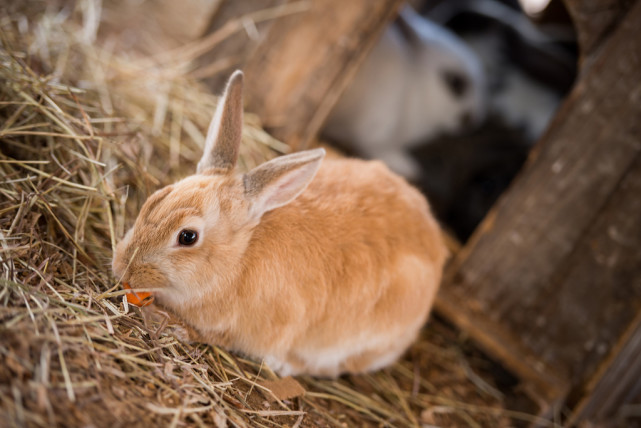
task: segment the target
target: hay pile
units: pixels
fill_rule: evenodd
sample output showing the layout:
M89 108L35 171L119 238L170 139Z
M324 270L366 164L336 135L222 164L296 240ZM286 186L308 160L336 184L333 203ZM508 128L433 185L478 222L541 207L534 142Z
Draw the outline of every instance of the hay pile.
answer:
M147 310L127 306L123 293L110 271L111 251L147 195L157 188L190 171L196 163L216 98L187 77L188 61L173 63L127 57L96 41L100 18L94 1L45 8L41 2L26 1L0 7L0 115L0 359L0 421L9 426L337 426L503 426L533 419L531 415L503 409L508 399L492 385L491 364L446 326L434 321L403 361L376 374L329 380L298 378L298 383L281 383L267 367L216 347L183 345L173 337L164 320L148 316ZM287 149L261 131L257 118L247 115L240 165L249 168Z

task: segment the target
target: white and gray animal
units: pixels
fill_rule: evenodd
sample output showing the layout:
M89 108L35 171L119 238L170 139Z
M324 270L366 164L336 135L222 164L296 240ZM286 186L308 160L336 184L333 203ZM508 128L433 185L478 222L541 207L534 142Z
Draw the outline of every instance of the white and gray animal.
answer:
M488 94L488 115L499 117L508 126L521 129L531 145L542 135L560 103L564 93L568 91L575 75L576 57L559 46L561 41L574 39L575 35L559 25L535 26L523 12L507 5L499 0L454 0L442 1L434 0L437 5L427 12L430 19L453 30L476 54L483 66L487 78Z
M481 121L485 115L485 79L482 65L474 52L468 48L454 33L420 16L406 5L400 12L399 19L389 26L362 65L350 86L346 90L331 113L322 133L325 137L345 145L360 155L383 160L393 170L411 180L417 180L420 175L420 166L406 151L414 145L424 143L435 136L446 133L454 133Z

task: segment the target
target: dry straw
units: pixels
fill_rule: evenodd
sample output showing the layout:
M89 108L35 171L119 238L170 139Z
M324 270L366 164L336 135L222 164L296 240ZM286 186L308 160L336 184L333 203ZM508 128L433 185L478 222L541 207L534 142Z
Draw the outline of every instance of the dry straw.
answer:
M212 37L191 46L193 56L170 62L161 58L132 59L96 41L100 20L100 3L96 1L45 9L42 2L26 1L0 7L0 130L0 419L5 426L278 426L502 426L514 420L532 420L532 416L504 410L505 398L482 375L487 361L466 356L454 331L435 322L401 364L372 375L347 377L336 380L298 379L307 393L281 401L270 391L278 386L275 375L262 364L213 346L183 344L175 338L165 319L127 305L122 290L110 271L111 250L148 193L194 167L216 99L190 77L190 60L243 26L234 20ZM260 163L287 148L263 132L256 117L248 115L240 161L245 168ZM273 10L257 16L266 19L288 11Z

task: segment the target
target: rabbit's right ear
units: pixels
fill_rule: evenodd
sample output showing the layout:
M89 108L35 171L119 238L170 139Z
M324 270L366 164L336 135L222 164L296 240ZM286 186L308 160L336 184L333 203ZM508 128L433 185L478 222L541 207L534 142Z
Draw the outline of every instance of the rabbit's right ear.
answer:
M410 6L406 4L400 10L396 22L397 26L404 38L410 45L410 46L419 47L425 43L420 33L417 29L418 24L417 19L421 19L415 10Z
M229 79L222 97L219 101L207 134L203 155L197 166L197 173L202 173L210 169L219 169L232 171L236 163L242 134L243 112L243 72L237 69Z
M297 197L307 186L316 174L325 155L325 149L319 148L317 149L304 151L276 158L257 167L244 175L243 180L245 196L250 203L249 220L259 220L264 213L287 204Z

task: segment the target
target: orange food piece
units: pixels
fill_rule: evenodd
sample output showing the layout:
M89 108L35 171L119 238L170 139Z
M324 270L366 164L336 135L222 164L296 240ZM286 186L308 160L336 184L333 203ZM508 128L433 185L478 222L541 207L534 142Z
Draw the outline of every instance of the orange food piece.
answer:
M128 303L132 304L136 306L141 307L148 305L154 301L153 297L150 292L135 291L131 288L129 284L123 281L123 287L128 290L131 290L126 296Z

